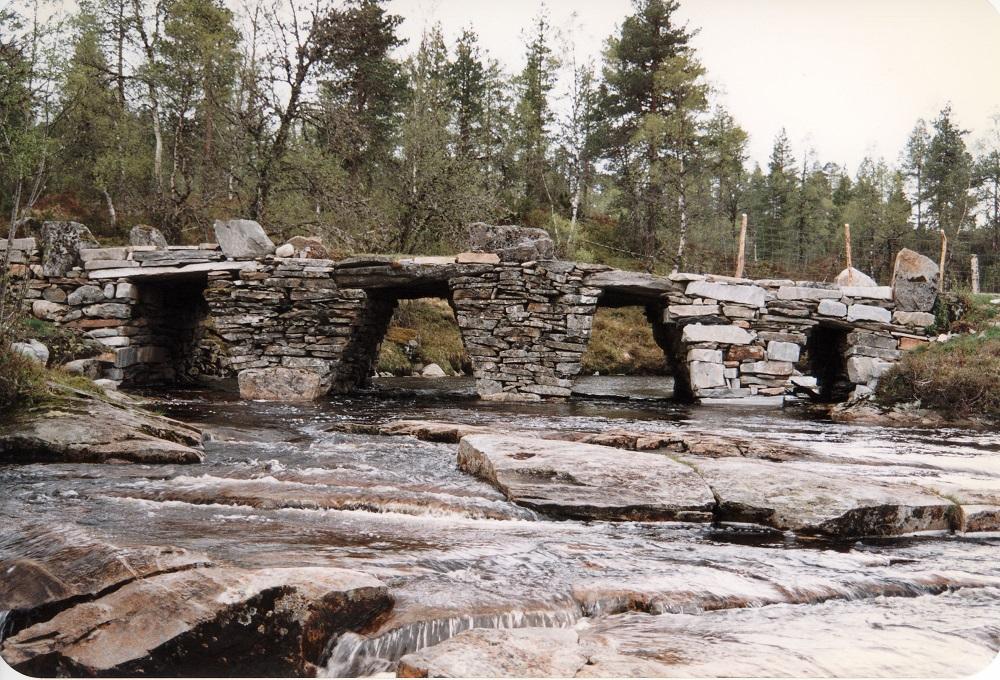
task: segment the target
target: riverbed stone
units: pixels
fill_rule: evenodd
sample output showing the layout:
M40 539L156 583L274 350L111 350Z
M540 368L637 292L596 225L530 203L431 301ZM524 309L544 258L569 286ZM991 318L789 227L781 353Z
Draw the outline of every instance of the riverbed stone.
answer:
M204 459L200 447L201 435L197 429L174 420L145 412L134 406L108 402L87 393L69 390L56 402L17 417L0 427L0 463L177 463L198 463Z
M173 675L300 676L315 675L330 638L347 631L358 630L392 606L393 600L386 586L375 578L359 572L334 568L312 567L249 570L236 568L206 567L148 577L130 583L98 599L65 610L50 620L25 629L3 643L3 658L15 669L30 675Z
M261 257L272 254L276 248L260 224L253 220L237 219L224 221L216 220L214 224L215 235L222 251L227 258L242 259Z
M615 448L559 441L541 441L537 437L513 436L471 435L463 438L459 446L458 460L460 469L493 485L515 503L557 516L579 519L656 521L669 520L710 521L714 499L708 488L692 469L663 456L639 452L624 454Z
M5 576L0 581L0 611L10 612L5 633L9 635L44 620L77 603L97 598L100 594L146 576L209 565L209 559L202 554L171 546L118 546L102 536L71 525L44 525L37 523L12 523L5 526L0 542L0 572Z
M550 628L517 628L513 629L474 629L463 632L443 642L404 656L399 663L398 677L404 678L511 677L515 678L574 677L577 671L587 664L588 658L578 644L578 633L572 629Z
M240 372L238 378L240 396L244 399L270 401L312 401L324 395L328 389L319 373L305 369L278 367L249 369Z
M896 255L892 278L894 297L900 311L931 312L937 299L939 276L939 266L931 259L912 250L904 248Z

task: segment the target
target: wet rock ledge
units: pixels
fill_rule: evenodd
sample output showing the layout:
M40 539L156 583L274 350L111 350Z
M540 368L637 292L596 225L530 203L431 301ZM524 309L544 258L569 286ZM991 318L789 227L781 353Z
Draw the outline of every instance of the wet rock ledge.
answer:
M874 465L869 461L819 454L794 445L763 439L747 440L679 429L662 433L621 430L599 432L545 431L519 432L507 428L428 421L395 421L378 425L341 425L339 429L385 435L406 435L437 442L458 442L458 467L496 487L512 502L558 518L621 521L679 521L751 524L778 530L843 539L877 536L896 536L925 531L1000 531L1000 478L988 483L955 475L951 470L901 465Z
M57 399L17 414L11 421L0 424L0 463L106 463L185 464L202 462L204 456L200 448L202 437L199 430L184 423L142 410L139 405L124 397L117 403L86 392L64 388Z
M206 558L176 548L144 546L133 549L82 536L76 530L50 531L35 527L22 530L0 545L0 555L32 555L0 560L5 579L0 590L0 609L11 609L13 634L0 645L0 656L17 671L33 676L125 676L148 675L199 676L314 676L325 657L327 641L346 631L360 631L393 607L393 598L384 584L364 573L335 568L295 568L249 569L211 565Z

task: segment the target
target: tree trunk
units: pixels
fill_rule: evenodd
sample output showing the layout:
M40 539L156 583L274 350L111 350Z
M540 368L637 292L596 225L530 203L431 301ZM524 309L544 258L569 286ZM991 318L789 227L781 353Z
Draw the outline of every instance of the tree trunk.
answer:
M683 261L688 230L688 217L686 197L686 184L684 178L683 162L682 162L678 196L678 204L680 224L678 247L674 262L673 272L677 273L683 265Z
M117 225L117 213L111 196L105 187L100 189L105 199L109 216L109 219L112 229L116 229Z

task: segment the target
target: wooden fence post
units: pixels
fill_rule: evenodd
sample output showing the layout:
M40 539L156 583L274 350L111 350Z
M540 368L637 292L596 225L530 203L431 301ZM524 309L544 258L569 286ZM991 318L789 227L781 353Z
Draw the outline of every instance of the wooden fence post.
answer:
M945 268L945 264L947 252L947 236L944 230L940 229L941 239L941 253L939 267L939 291L944 291Z
M972 254L970 263L972 292L976 294L980 293L980 276L978 256Z
M746 213L743 213L741 219L741 225L739 237L737 259L735 274L735 278L742 278L744 273L745 253L746 236L748 217Z
M853 268L852 259L851 238L850 225L846 222L844 225L845 251L846 257L846 268L849 270Z

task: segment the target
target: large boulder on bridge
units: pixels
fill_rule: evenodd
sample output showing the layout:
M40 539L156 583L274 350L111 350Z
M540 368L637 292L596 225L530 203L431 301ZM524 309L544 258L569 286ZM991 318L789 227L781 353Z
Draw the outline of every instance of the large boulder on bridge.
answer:
M530 228L513 225L490 225L482 222L471 224L469 242L472 252L487 252L497 254L502 262L523 262L537 260L548 260L554 258L554 244L547 232L538 228Z
M898 311L908 311L927 312L933 309L937 297L939 281L939 266L931 259L912 250L903 248L896 256L892 280L893 291Z
M42 224L40 244L42 252L42 265L44 277L58 277L65 276L68 271L74 267L82 265L80 254L81 249L96 248L100 245L86 226L78 222L66 221L47 221Z
M162 232L154 227L140 224L132 227L129 236L130 245L141 247L153 247L159 250L167 250L168 244Z
M267 256L275 251L275 246L259 223L252 220L236 219L227 221L215 220L214 227L216 238L224 255L230 258L239 259L248 259Z

